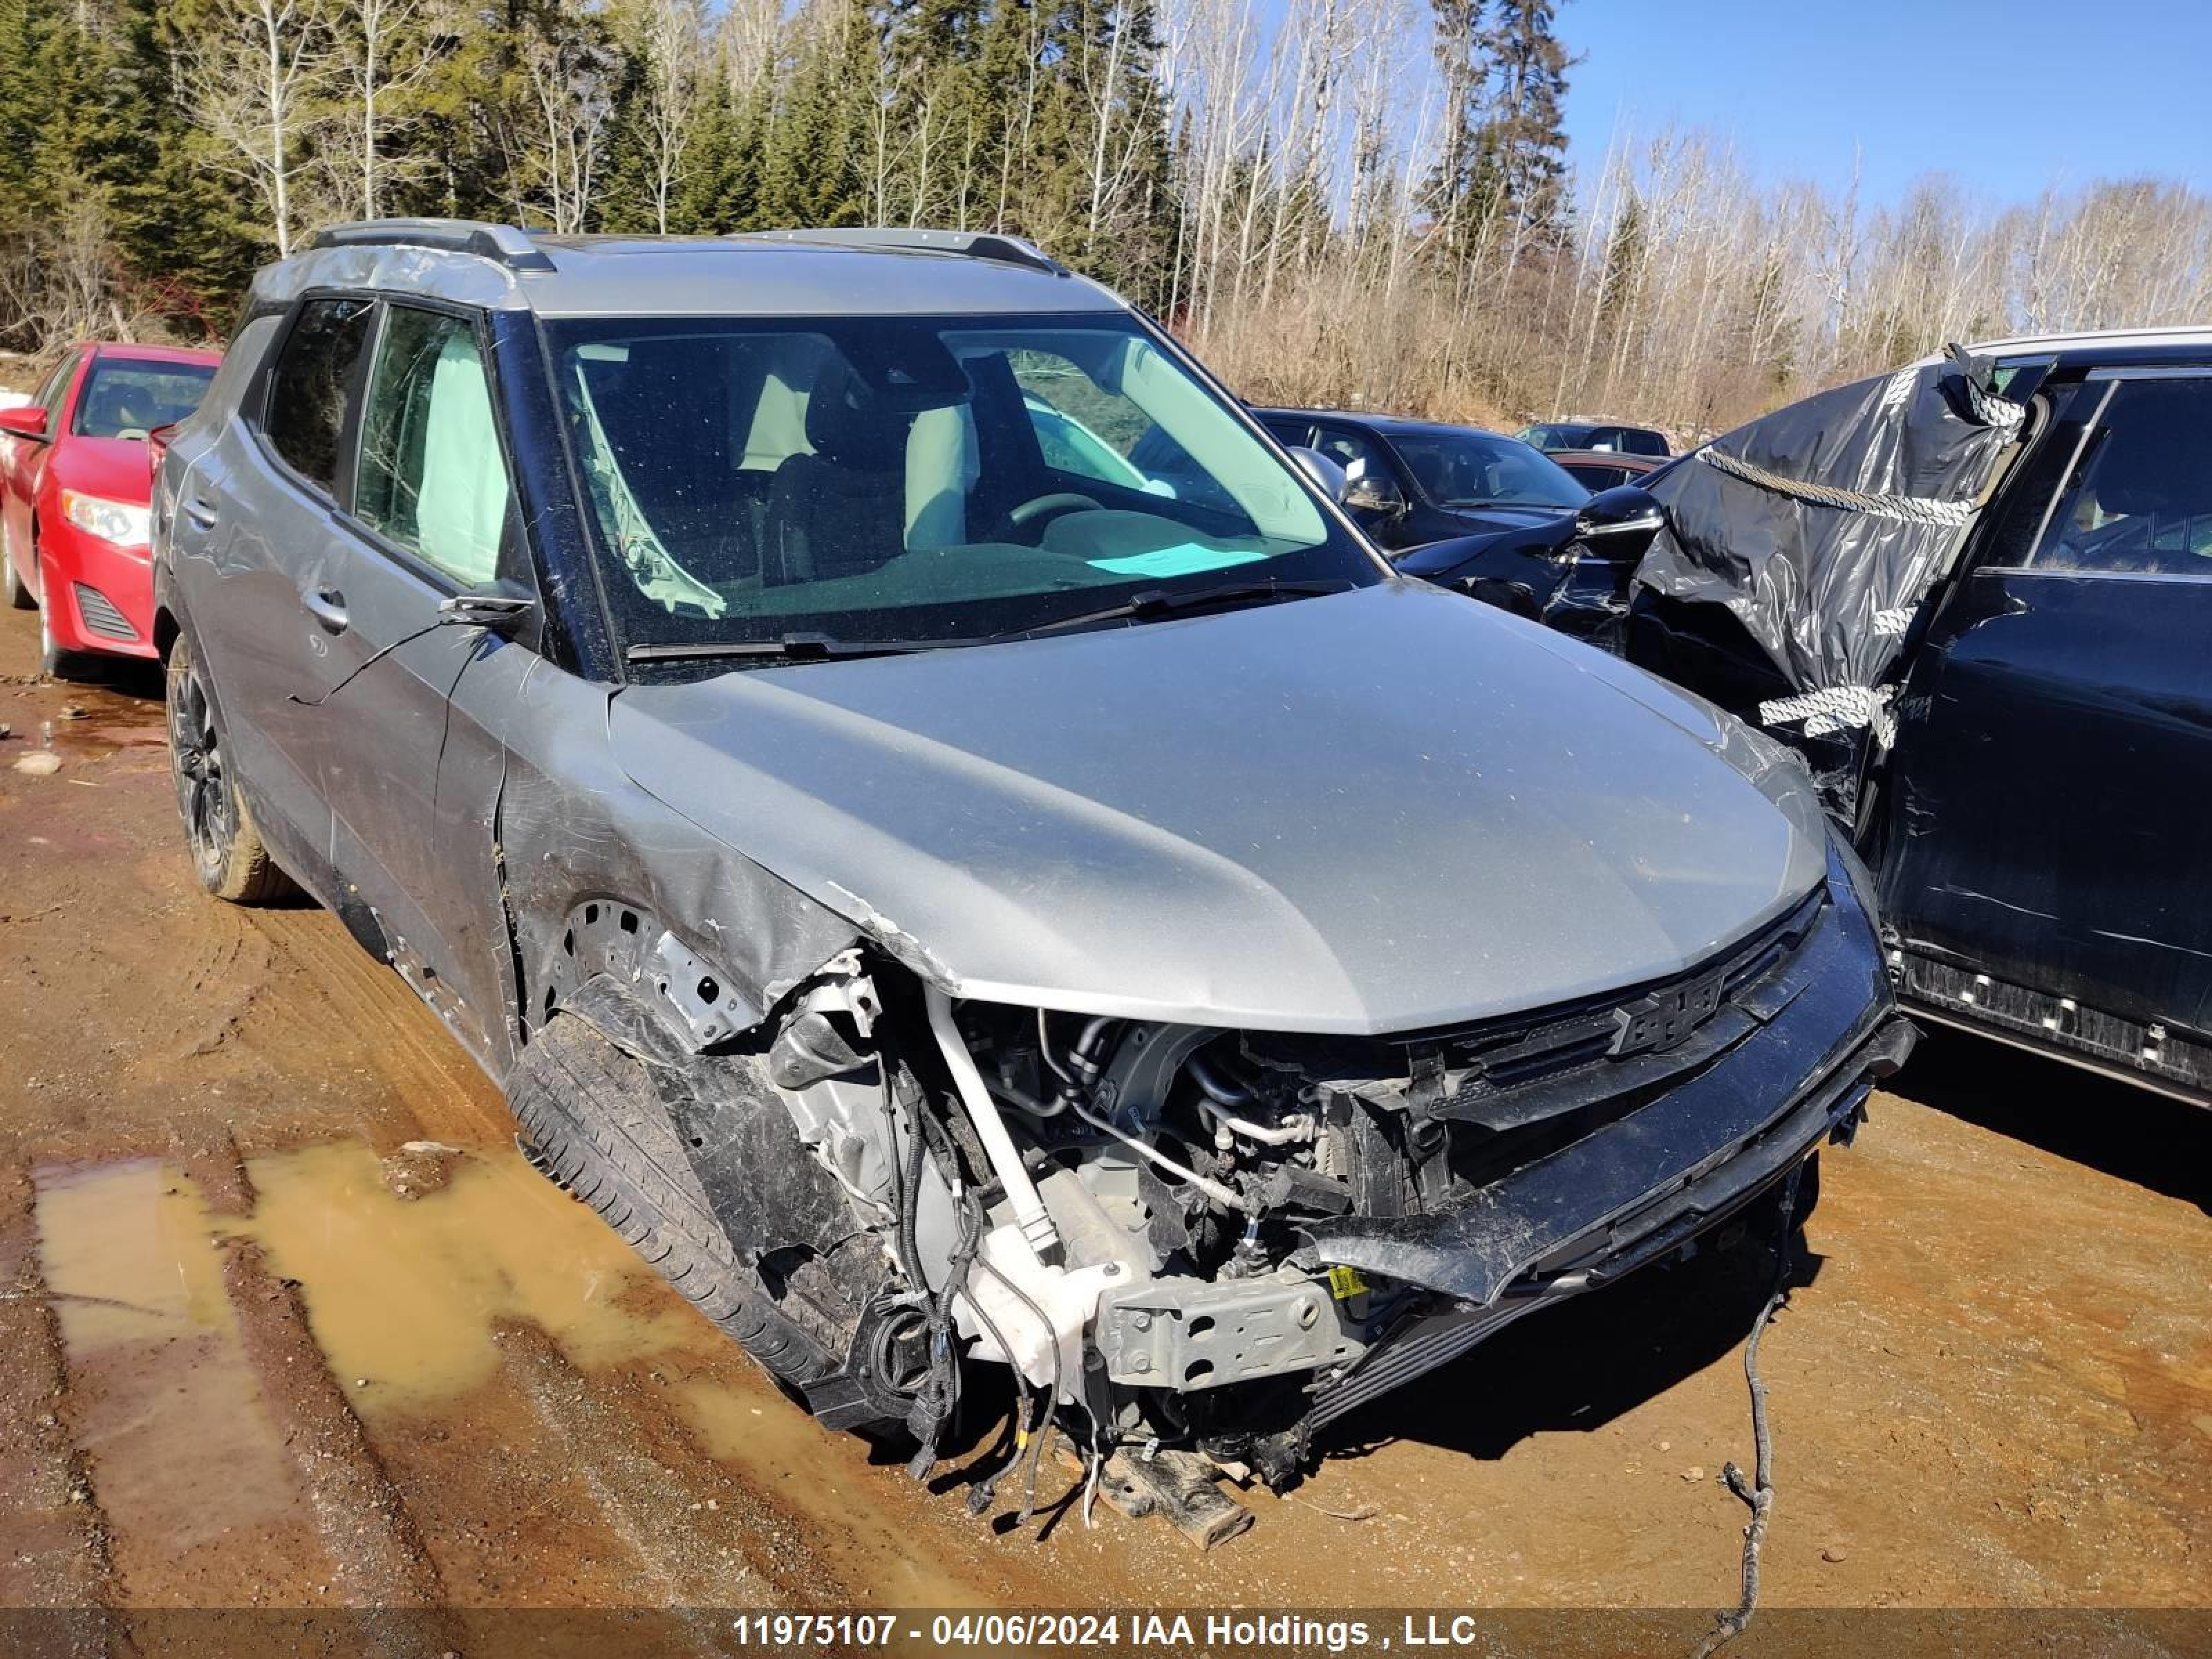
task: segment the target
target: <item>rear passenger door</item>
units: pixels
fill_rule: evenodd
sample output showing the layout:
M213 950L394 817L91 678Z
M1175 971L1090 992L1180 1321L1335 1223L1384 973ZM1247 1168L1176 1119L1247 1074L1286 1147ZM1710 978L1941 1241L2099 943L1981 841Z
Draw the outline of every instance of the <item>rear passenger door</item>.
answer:
M2001 504L1977 562L1936 617L1907 684L1892 768L1883 908L1909 951L1906 969L1915 995L2110 1062L2172 1075L2186 1064L2183 1031L2212 1032L2212 843L2206 816L2212 773L2212 374L2156 370L2101 375L2057 393L2052 421Z
M319 752L328 724L321 706L343 670L325 612L344 542L334 518L344 484L344 441L375 307L360 296L310 296L273 327L281 333L265 372L241 393L240 419L224 423L189 468L173 516L168 569L178 600L208 672L233 761L264 835L285 866L330 902L340 902L329 868L329 815L323 799Z
M508 944L498 892L494 830L504 768L506 723L537 658L531 649L471 626L441 624L440 603L459 593L497 591L522 599L534 592L480 319L465 311L386 301L361 396L343 551L332 571L331 597L341 614L331 652L351 682L324 707L323 771L336 864L374 908L395 963L462 1040L498 1073L507 1058Z

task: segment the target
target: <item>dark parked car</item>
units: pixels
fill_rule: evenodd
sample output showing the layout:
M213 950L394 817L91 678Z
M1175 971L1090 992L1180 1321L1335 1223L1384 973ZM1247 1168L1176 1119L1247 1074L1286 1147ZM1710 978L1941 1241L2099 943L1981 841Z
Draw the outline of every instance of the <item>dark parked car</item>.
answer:
M1590 494L1543 454L1516 440L1474 428L1390 416L1260 408L1252 412L1283 444L1311 450L1341 468L1346 477L1343 503L1380 547L1394 552L1452 538L1524 538L1551 545Z
M1525 428L1517 434L1522 441L1547 452L1613 452L1660 459L1668 457L1671 449L1664 434L1656 429L1612 422L1577 420L1534 424Z
M1654 483L1671 521L1638 569L1627 654L1796 744L1815 765L1825 795L1877 872L1889 963L1902 994L1921 1017L1968 1028L2199 1103L2212 1103L2212 330L2179 330L2007 341L1959 351L1779 410L1714 441Z
M911 1436L925 1469L958 1400L963 1358L1011 1364L1032 1431L1059 1413L1085 1449L1153 1445L1125 1478L1204 1487L1205 1458L1290 1480L1329 1423L1535 1309L1674 1255L1735 1215L1771 1224L1787 1189L1910 1044L1882 975L1857 868L1785 750L1644 673L1393 573L1330 501L1176 344L1113 295L1006 238L906 230L654 241L534 237L507 227L433 222L342 227L260 275L214 392L170 444L155 495L156 574L176 787L201 884L246 902L301 884L398 969L504 1089L540 1167L588 1200L829 1424Z
M1649 474L1666 463L1663 459L1616 452L1563 450L1548 452L1552 460L1595 494L1627 483L1639 483Z
M1508 611L1577 633L1607 628L1619 611L1624 580L1659 524L1656 506L1633 486L1594 495L1549 458L1518 440L1473 428L1401 418L1317 410L1257 410L1254 413L1285 444L1313 452L1343 471L1342 504L1406 574L1456 588Z

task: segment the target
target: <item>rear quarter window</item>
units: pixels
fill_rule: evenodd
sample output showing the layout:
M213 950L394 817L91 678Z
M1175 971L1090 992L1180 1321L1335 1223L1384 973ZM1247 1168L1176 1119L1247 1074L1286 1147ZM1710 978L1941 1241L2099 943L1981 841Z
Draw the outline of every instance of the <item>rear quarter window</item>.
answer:
M297 474L325 494L335 495L340 444L356 370L368 342L374 303L366 299L335 298L307 301L285 339L271 371L261 426L267 442Z

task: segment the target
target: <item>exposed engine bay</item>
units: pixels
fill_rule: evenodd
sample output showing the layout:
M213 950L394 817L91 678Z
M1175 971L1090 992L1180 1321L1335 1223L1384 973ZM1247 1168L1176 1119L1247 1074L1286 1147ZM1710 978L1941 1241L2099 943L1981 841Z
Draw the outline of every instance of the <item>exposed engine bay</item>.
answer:
M708 1206L798 1336L763 1361L830 1426L910 1436L917 1474L935 1463L973 1361L1009 1364L1019 1397L1011 1453L992 1480L1021 1472L1032 1495L1049 1425L1080 1459L1174 1457L1280 1487L1298 1478L1328 1421L1458 1354L1517 1315L1674 1253L1773 1187L1821 1142L1855 1127L1871 1079L1900 1064L1911 1038L1873 978L1838 966L1872 956L1865 920L1835 882L1680 981L1466 1029L1369 1038L1227 1030L958 1000L869 945L841 952L742 1039L685 1053L599 975L562 1003L683 1085L661 1090Z

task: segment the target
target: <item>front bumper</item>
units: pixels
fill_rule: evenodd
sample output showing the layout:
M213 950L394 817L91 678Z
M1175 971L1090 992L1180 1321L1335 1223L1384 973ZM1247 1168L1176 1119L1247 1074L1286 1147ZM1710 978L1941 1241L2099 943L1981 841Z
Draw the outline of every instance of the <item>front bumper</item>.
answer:
M1373 1344L1351 1365L1316 1379L1308 1426L1316 1427L1449 1360L1533 1309L1613 1281L1722 1223L1777 1184L1827 1138L1849 1133L1875 1081L1903 1065L1915 1035L1892 1000L1871 927L1845 881L1832 881L1829 912L1791 964L1790 994L1757 1033L1645 1104L1550 1155L1510 1171L1453 1210L1392 1219L1346 1218L1316 1231L1319 1261L1427 1290L1443 1300Z
M51 533L41 545L46 583L41 603L50 611L47 625L56 646L70 652L106 653L149 659L158 655L154 641L151 562L148 549L125 547L71 526Z

